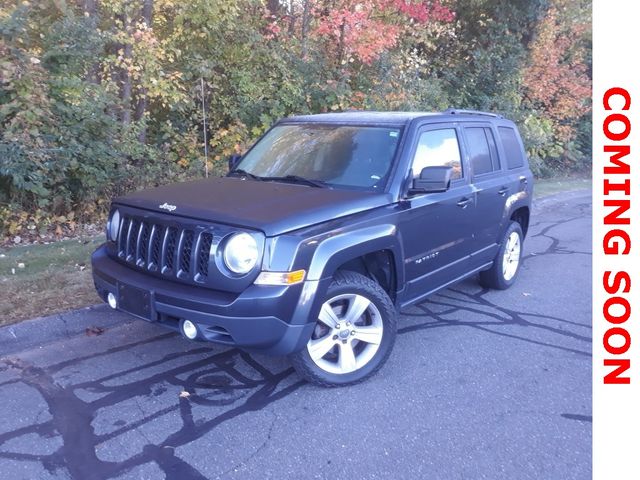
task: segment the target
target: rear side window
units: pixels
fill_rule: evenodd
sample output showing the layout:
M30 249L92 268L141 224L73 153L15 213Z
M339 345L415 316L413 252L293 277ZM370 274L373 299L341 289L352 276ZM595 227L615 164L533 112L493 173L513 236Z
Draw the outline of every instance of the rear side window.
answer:
M500 169L494 137L490 128L480 127L469 127L465 129L468 145L469 154L473 172L475 176L486 174Z
M412 167L413 175L414 178L419 177L423 168L430 166L449 166L453 168L451 180L462 178L462 170L461 159L458 140L456 130L452 129L443 129L426 131L420 135L418 144Z
M506 127L499 127L498 129L505 153L508 168L513 169L521 167L524 165L524 159L522 150L514 129Z

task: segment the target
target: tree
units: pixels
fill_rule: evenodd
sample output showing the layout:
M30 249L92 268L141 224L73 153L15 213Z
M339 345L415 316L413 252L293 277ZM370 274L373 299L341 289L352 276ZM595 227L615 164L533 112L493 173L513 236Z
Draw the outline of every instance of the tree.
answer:
M552 3L538 26L537 33L531 47L528 66L524 71L524 81L525 95L535 109L542 112L552 121L559 140L566 147L576 136L578 122L590 109L591 82L588 73L588 68L584 61L584 50L580 48L589 26L581 19L561 14L561 10L567 10L567 1L557 0Z
M53 2L2 1L0 8L0 231L7 215L69 213L92 215L105 210L107 197L134 189L203 175L202 100L206 108L212 174L225 173L225 156L242 151L277 119L288 115L352 109L409 110L437 110L452 106L498 111L519 122L536 172L544 174L581 165L590 148L589 87L590 49L588 0L195 0L57 0Z

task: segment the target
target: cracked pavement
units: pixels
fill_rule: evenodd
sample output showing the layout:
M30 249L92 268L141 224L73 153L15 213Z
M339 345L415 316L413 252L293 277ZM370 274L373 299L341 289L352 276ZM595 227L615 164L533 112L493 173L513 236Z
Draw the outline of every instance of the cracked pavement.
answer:
M388 363L375 377L358 386L327 390L308 385L299 379L285 359L250 354L220 346L189 342L157 326L99 307L72 314L84 315L87 327L99 316L116 315L102 336L71 335L12 353L0 350L0 470L5 479L112 479L295 478L580 479L591 478L591 197L589 191L562 195L537 203L525 248L525 261L517 283L508 291L483 291L473 277L401 313L397 343Z

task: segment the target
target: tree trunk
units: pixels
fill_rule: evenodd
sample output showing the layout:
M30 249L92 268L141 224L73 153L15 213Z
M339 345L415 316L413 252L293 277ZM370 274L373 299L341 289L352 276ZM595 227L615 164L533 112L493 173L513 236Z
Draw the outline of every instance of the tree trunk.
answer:
M83 5L84 12L86 12L90 18L96 16L97 12L98 4L98 0L84 0Z
M345 32L346 26L344 20L340 27L340 35L338 45L337 59L338 65L338 72L342 72L343 68L342 64L344 60L345 48Z
M268 0L267 3L267 7L269 11L272 15L277 17L279 14L281 9L281 5L280 0Z
M131 122L131 109L132 87L132 83L131 78L126 68L121 70L121 86L122 114L121 118L123 125L129 125ZM132 45L128 42L123 49L124 53L123 56L126 61L132 57ZM127 30L129 30L129 26L127 25Z
M153 16L154 0L143 0L142 17L143 22L145 23L148 28L150 28L152 24Z
M89 18L93 28L96 29L99 21L98 12L98 0L84 0L83 5L83 9L85 14ZM99 62L94 62L89 67L85 78L89 83L96 84L100 84L99 66Z
M310 20L310 0L304 0L303 6L303 10L301 32L301 57L306 60L307 54L307 42L308 32Z
M142 88L139 93L136 103L134 115L134 120L137 122L143 119L147 106L148 101L147 96L147 92L145 88ZM148 28L152 27L154 3L154 0L143 0L143 5L141 13L141 22ZM138 136L138 140L143 144L146 140L146 127L142 128Z

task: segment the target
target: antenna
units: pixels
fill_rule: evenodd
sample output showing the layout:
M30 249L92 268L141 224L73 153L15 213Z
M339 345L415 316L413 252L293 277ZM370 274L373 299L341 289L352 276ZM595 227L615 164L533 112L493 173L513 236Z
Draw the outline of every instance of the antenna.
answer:
M201 89L202 103L203 125L204 148L205 158L205 177L208 178L208 147L207 132L206 115L205 102L204 81L201 75Z

